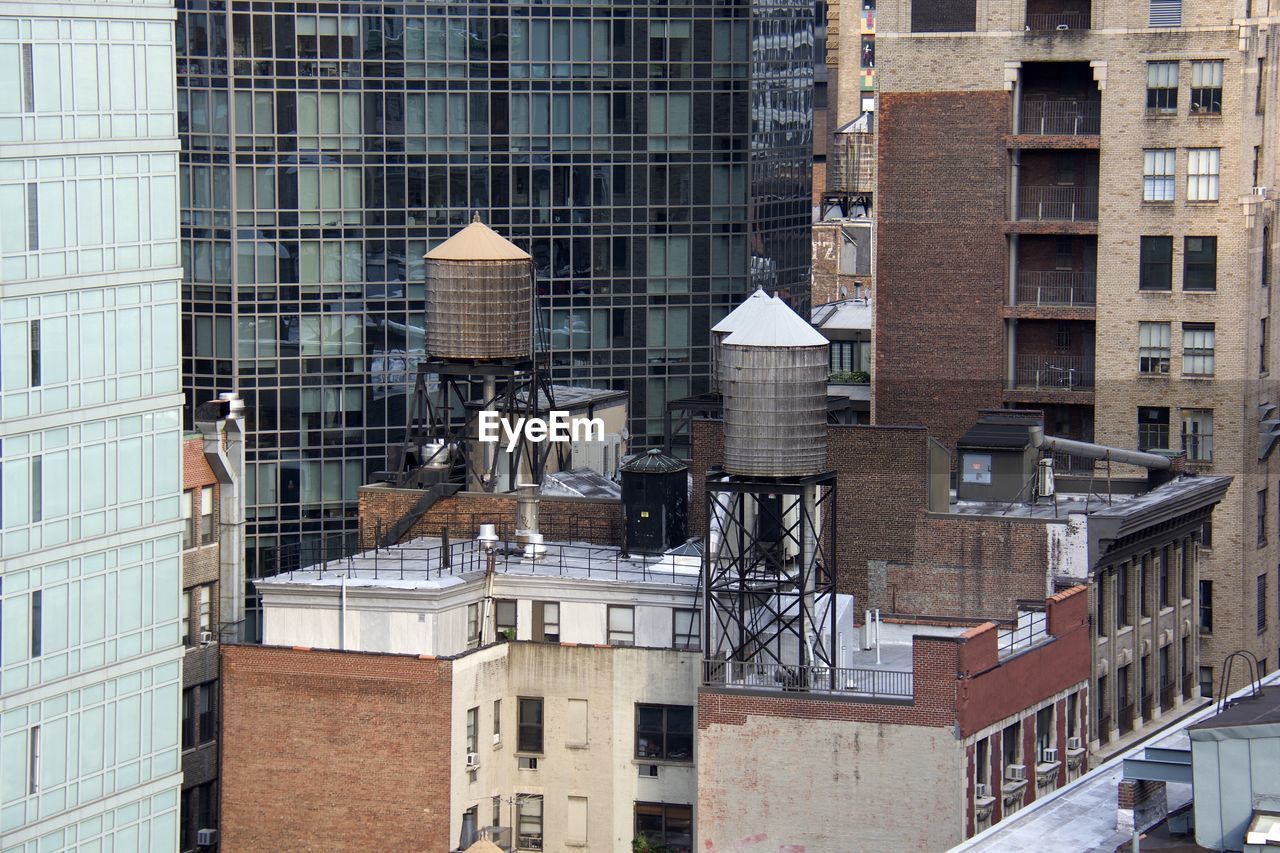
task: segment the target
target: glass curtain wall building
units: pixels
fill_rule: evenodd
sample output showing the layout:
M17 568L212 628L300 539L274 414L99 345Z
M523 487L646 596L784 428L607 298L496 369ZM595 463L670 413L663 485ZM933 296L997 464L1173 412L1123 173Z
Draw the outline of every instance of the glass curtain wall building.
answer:
M171 2L97 2L93 4L0 3L0 746L0 846L4 851L99 850L172 851L177 846L179 801L181 433L178 171L174 70L174 12Z
M388 446L401 440L414 368L424 351L423 253L468 223L473 213L532 254L556 380L631 391L633 447L660 443L665 400L708 390L710 327L756 285L783 292L803 311L808 302L813 6L798 0L591 0L457 4L179 1L179 130L182 137L185 364L190 400L237 389L249 408L249 574L273 570L266 556L300 540L341 551L354 533L356 488L385 466Z

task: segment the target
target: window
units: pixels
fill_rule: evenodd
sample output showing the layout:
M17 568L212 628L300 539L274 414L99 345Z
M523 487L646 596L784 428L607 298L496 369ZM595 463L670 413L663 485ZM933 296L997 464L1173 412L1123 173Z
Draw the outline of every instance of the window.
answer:
M691 650L696 650L700 648L700 614L699 610L675 609L673 613L673 636L672 647L676 649Z
M652 849L664 849L676 853L687 853L693 849L692 805L636 802L635 807L635 836L646 838L651 844Z
M1213 544L1213 529L1211 520L1206 520L1199 531L1199 544L1202 548L1211 549Z
M1139 584L1138 593L1140 613L1142 617L1149 617L1151 614L1150 610L1149 579L1149 573L1150 557L1144 556L1140 560L1139 577Z
M21 46L20 55L20 73L22 80L22 112L35 112L33 45L25 42Z
M27 787L29 795L37 794L40 789L41 739L41 729L38 724L29 728L28 739L28 782Z
M43 479L42 474L43 470L42 457L37 455L32 457L30 463L30 518L33 523L41 521L43 516Z
M1002 730L1002 766L1006 768L1010 765L1022 764L1021 758L1022 752L1021 722L1016 722Z
M193 593L196 603L197 627L203 642L203 635L212 632L212 585L207 584L194 588Z
M203 487L201 493L200 541L202 545L213 543L214 493L213 487Z
M1213 586L1212 581L1201 579L1199 583L1199 613L1200 633L1211 634L1213 630Z
M468 753L476 753L478 750L478 707L473 707L466 710L466 747L465 751Z
M1176 149L1145 149L1144 154L1144 179L1143 200L1150 202L1174 201Z
M1220 115L1222 111L1223 79L1224 62L1220 60L1213 61L1192 61L1191 98L1190 110L1192 114L1211 115Z
M496 600L495 605L495 625L497 633L510 639L515 639L517 626L517 606L515 600Z
M1257 492L1257 543L1258 547L1263 547L1266 545L1267 527L1266 523L1268 499L1268 490L1265 488Z
M1161 551L1159 559L1158 578L1158 595L1159 605L1162 609L1171 606L1170 587L1170 546L1164 546Z
M29 333L30 365L30 384L33 388L41 386L42 377L41 356L41 321L37 319L30 321Z
M39 221L38 198L38 188L36 183L26 183L26 192L27 234L27 251L37 251L39 247L39 238L38 227Z
M1169 409L1165 407L1139 407L1137 411L1138 423L1138 446L1139 450L1164 449L1169 448Z
M543 851L543 799L542 795L520 794L516 805L517 815L517 849Z
M1207 698L1213 698L1213 667L1200 666L1199 669L1199 678L1200 696Z
M534 601L533 606L533 639L540 641L556 643L560 642L559 602L550 602Z
M42 655L42 590L34 590L30 597L30 657L38 657Z
M989 784L990 770L990 741L986 736L978 740L975 745L975 783L980 784Z
M1265 94L1266 88L1266 71L1267 67L1263 58L1257 59L1257 84L1255 94L1255 115L1264 115L1266 102Z
M1213 410L1205 409L1182 409L1182 447L1189 461L1211 462L1213 458Z
M1214 324L1182 323L1183 342L1182 371L1184 375L1211 376L1215 371L1214 360L1216 337Z
M634 624L634 608L629 606L617 606L609 605L608 610L608 645L631 646L635 645Z
M192 645L190 618L191 612L191 603L189 591L184 591L180 597L180 640L185 645Z
M1258 633L1264 633L1267 623L1267 610L1266 606L1267 594L1267 576L1263 574L1257 577L1256 582L1256 625Z
M1053 704L1036 711L1036 733L1037 761L1042 760L1045 750L1053 748L1056 743L1056 735Z
M180 850L187 851L196 850L196 833L201 829L215 828L217 824L217 807L216 782L210 782L186 789L182 793L180 812L181 831Z
M216 711L217 707L217 683L209 683L200 686L199 691L198 716L198 735L200 744L212 742L216 739L217 729Z
M1180 597L1184 600L1189 600L1192 593L1194 569L1194 545L1185 539L1181 551L1181 578Z
M1268 345L1269 327L1268 318L1261 318L1260 323L1259 354L1259 374L1265 374L1268 372Z
M543 753L543 700L539 698L518 698L518 736L517 749L522 752Z
M181 749L188 750L216 739L217 731L216 709L217 705L217 682L210 682L183 690L182 703L182 716Z
M501 826L501 810L502 800L501 796L493 796L491 803L491 821L490 826Z
M193 511L193 505L194 491L185 491L182 496L183 540L183 550L189 549L195 546L195 521Z
M1095 632L1097 636L1102 636L1106 631L1106 617L1107 609L1106 609L1108 590L1105 576L1099 578L1096 588L1096 617L1094 621Z
M1155 28L1164 27L1176 27L1182 24L1182 0L1149 0L1149 27Z
M1079 697L1079 693L1070 693L1067 698L1066 715L1067 713L1066 728L1066 734L1068 738L1077 737L1079 728L1079 712L1080 708Z
M1139 373L1149 375L1165 375L1169 373L1170 355L1171 324L1167 322L1140 322L1139 327Z
M1117 629L1130 625L1132 621L1130 610L1130 567L1128 563L1119 566L1116 575L1116 625Z
M1173 114L1177 113L1179 64L1175 61L1158 61L1147 63L1147 112L1153 114Z
M636 705L636 757L678 761L693 761L693 736L694 710L692 706Z
M1193 237L1189 236L1185 238L1184 253L1184 274L1183 289L1191 291L1216 291L1216 250L1217 240L1216 236L1205 236Z
M1096 705L1098 722L1097 729L1100 736L1106 739L1110 727L1108 707L1108 676L1099 676L1097 683Z
M1142 236L1140 243L1140 290L1170 291L1172 284L1172 252L1173 238L1169 236Z
M1188 149L1188 167L1187 198L1189 202L1219 201L1220 149L1214 148L1203 149Z
M478 646L480 642L479 603L472 603L467 605L467 635L466 644L467 648L474 648Z
M492 732L494 745L500 743L501 737L501 711L502 699L497 699L493 701L493 725ZM498 825L496 819L494 825Z
M831 373L843 373L864 372L869 374L872 368L871 349L871 341L867 340L846 340L832 341L829 346L829 369Z

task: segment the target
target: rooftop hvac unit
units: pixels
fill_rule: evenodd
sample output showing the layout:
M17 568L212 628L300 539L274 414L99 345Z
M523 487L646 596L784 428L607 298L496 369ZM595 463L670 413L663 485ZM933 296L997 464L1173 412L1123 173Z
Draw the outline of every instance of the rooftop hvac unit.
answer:
M466 769L471 770L477 769L479 765L479 758L478 753L472 752L466 753L465 763Z
M200 631L200 645L209 645L216 641L213 631Z
M1019 764L1011 764L1006 766L1005 771L1006 780L1011 781L1026 781L1026 770L1025 765Z
M975 797L979 799L988 798L990 797L990 789L988 784L984 783L977 783L975 786Z
M211 828L206 828L197 830L196 839L196 845L205 847L217 845L218 829Z
M1079 750L1083 748L1081 738L1077 737L1067 737L1067 750Z
M1049 764L1057 763L1059 761L1058 754L1058 750L1055 748L1045 748L1042 752L1041 759L1042 763Z

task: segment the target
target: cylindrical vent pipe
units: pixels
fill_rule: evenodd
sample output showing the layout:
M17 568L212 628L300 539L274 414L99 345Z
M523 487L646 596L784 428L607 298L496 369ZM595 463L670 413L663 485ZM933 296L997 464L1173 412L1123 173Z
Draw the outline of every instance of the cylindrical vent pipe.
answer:
M1092 459L1107 460L1134 465L1153 470L1168 470L1173 462L1167 457L1155 454L1048 436L1044 434L1043 427L1033 425L1029 430L1029 437L1034 448L1066 453Z
M516 540L521 544L529 544L532 536L539 533L539 500L538 496L539 486L534 483L521 483L517 485L516 526Z

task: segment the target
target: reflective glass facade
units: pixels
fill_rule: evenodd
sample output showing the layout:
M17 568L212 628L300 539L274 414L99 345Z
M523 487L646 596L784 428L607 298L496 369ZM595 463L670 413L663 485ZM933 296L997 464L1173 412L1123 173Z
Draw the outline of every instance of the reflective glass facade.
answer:
M709 328L756 284L789 294L803 311L808 302L813 5L794 1L498 2L472 4L179 2L179 131L183 141L183 259L187 270L185 360L189 400L236 388L249 408L249 558L297 540L324 540L340 550L355 525L355 489L385 465L387 446L401 439L413 368L424 352L422 254L468 222L473 212L532 254L557 380L630 390L634 447L660 442L665 400L708 390Z
M181 418L178 193L173 7L166 2L88 4L0 3L0 700L0 846L6 853L63 850L172 851L177 846L180 779L178 724L182 651L179 643Z

